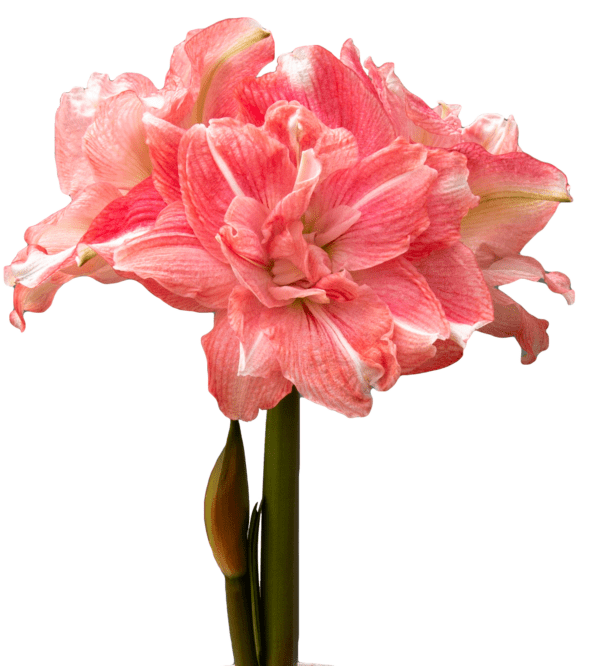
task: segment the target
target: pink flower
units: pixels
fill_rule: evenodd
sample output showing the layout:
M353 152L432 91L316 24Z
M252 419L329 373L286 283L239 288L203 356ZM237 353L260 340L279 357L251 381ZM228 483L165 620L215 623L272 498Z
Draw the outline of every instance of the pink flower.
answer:
M529 363L547 346L546 323L533 318L497 288L517 278L541 280L572 303L573 293L564 274L546 273L536 260L519 255L526 242L545 225L560 201L570 200L565 175L519 151L516 122L489 113L465 129L460 125L458 106L442 104L433 110L403 86L389 63L377 68L369 58L363 70L357 49L348 39L339 59L320 46L303 47L279 58L276 71L257 78L258 71L272 58L272 37L251 19L233 19L191 33L176 49L162 90L140 75L124 75L112 81L96 73L86 90L76 89L63 96L57 116L57 163L61 188L73 197L70 205L26 232L27 246L6 270L6 281L16 286L12 323L24 329L24 310L44 311L61 285L79 274L107 282L133 278L174 308L215 313L215 327L202 341L208 359L209 387L223 412L232 419L253 420L260 409L272 408L295 386L306 398L350 416L366 416L372 405L371 389L388 390L401 375L440 369L459 359L471 334L479 328L495 336L516 336Z
M93 220L107 204L122 196L152 174L152 163L147 142L148 125L155 119L167 119L174 130L216 117L232 115L236 110L231 92L244 77L255 74L274 57L272 36L251 19L230 19L201 30L190 31L185 41L175 48L163 88L159 91L148 78L138 74L123 74L112 81L104 74L92 74L87 88L76 88L63 95L56 116L56 163L61 190L74 199L68 206L27 231L25 238L28 245L5 270L5 283L15 287L11 322L21 330L25 328L24 311L42 312L49 307L59 287L74 277L88 275L102 282L114 282L122 280L103 259L79 243ZM196 305L173 297L171 293L151 283L144 283L152 292L176 307L195 309Z

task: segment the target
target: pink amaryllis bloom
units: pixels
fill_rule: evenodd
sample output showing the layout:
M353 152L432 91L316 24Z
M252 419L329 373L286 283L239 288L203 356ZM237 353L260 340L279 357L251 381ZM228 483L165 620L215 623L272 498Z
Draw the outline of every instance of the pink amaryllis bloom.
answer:
M81 242L105 258L119 274L151 281L215 314L215 327L203 340L209 368L209 387L227 417L248 420L274 405L296 385L303 396L349 416L365 416L372 406L371 389L388 390L402 373L433 357L437 339L455 339L463 344L471 332L494 318L489 292L471 251L460 242L459 221L477 201L467 186L466 157L430 149L398 139L362 157L360 141L346 128L330 128L298 102L277 102L267 109L261 128L232 119L215 120L177 132L164 121L155 121L149 143L155 176L128 193L126 212L110 206L96 219ZM361 139L373 146L378 127L361 131ZM157 215L151 204L160 196L165 204ZM154 149L169 144L170 150Z
M124 74L111 81L106 74L93 73L86 88L76 88L63 95L56 116L56 163L61 190L73 198L70 204L25 233L26 246L5 270L5 283L15 287L11 322L23 331L25 327L24 311L43 312L50 306L58 288L72 278L85 275L105 283L123 280L105 261L80 243L91 222L107 204L121 197L152 174L152 167L147 136L153 118L168 120L175 127L187 127L214 117L235 115L236 107L232 92L241 80L248 76L255 76L274 56L273 38L255 20L242 18L225 20L202 30L191 31L183 42L175 48L163 88L159 90L144 75ZM148 281L144 284L156 295L177 307L196 310L196 304L173 298L171 293Z

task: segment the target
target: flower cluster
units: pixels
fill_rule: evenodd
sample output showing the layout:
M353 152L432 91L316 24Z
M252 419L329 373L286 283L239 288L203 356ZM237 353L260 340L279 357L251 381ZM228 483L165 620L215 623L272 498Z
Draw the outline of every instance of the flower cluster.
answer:
M279 58L276 72L257 75L274 57L273 37L252 19L230 19L191 33L174 51L163 89L157 89L144 75L92 76L87 86L64 94L56 118L56 159L61 190L73 198L68 206L26 231L26 246L5 270L6 283L15 286L11 323L24 330L24 311L46 311L60 285L83 274L105 283L134 278L173 308L215 313L215 328L201 340L208 359L209 387L223 412L232 419L253 420L260 409L271 408L296 385L302 396L350 416L365 416L371 408L371 389L388 390L401 375L440 369L458 360L470 335L478 329L499 337L515 336L523 351L522 361L529 364L548 346L547 323L530 315L497 287L521 278L544 282L571 303L575 297L562 273L547 273L535 259L519 254L526 243L545 226L560 202L571 200L563 172L520 151L516 122L489 113L466 128L460 126L458 106L441 104L433 110L403 86L389 63L378 67L368 58L363 69L357 48L348 39L339 58L319 46L301 47Z

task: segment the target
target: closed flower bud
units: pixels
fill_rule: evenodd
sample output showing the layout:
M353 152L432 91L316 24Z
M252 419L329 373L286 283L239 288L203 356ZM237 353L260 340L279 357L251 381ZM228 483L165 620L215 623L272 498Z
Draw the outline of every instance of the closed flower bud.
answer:
M249 493L245 457L239 422L231 421L227 443L216 462L209 479L205 499L205 523L208 537L215 559L223 574L230 579L245 575L247 568L247 535L249 516Z

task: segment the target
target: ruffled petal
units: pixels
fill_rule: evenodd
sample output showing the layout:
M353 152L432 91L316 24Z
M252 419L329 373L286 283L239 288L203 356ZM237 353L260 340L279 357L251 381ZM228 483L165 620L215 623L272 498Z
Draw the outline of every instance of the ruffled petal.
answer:
M435 170L423 165L428 153L422 146L411 146L402 142L394 142L391 146L359 162L356 166L343 172L336 172L319 187L316 193L316 206L326 211L341 205L347 205L360 212L360 217L328 246L334 271L342 268L357 270L373 266L391 259L407 250L413 237L423 232L429 224L427 213L427 192L438 175Z
M260 409L271 409L292 390L292 384L280 374L275 374L265 378L238 374L240 354L240 342L229 323L226 311L220 311L215 314L215 325L210 333L202 337L202 344L207 357L208 366L209 390L217 400L221 410L228 418L249 421L255 419Z
M83 136L83 150L93 170L96 180L110 183L122 190L127 191L149 176L152 171L152 165L146 140L142 118L146 108L138 96L132 91L126 91L102 102L96 112L94 120Z
M274 43L272 35L251 18L239 18L220 21L204 29L189 32L184 42L175 48L165 85L166 89L189 88L190 94L188 117L181 123L186 128L195 123L208 123L209 119L221 117L235 117L237 113L237 103L233 94L239 82L247 77L255 77L274 57Z
M330 303L321 306L304 299L284 308L264 308L261 319L261 328L275 349L284 375L292 381L304 397L348 416L365 416L370 410L372 402L370 392L372 387L385 390L395 383L399 373L392 336L393 322L388 308L367 285L358 286L339 274L325 277L316 285L326 288Z
M332 129L320 121L316 115L295 101L290 102L280 101L272 105L267 111L263 128L266 132L288 147L290 158L296 165L300 165L300 156L311 148L321 165L321 179L325 179L330 174L337 170L348 168L356 163L358 159L358 145L354 136L347 130L343 128Z
M575 292L571 289L571 285L568 277L561 272L547 272L538 261L531 257L517 255L505 257L491 264L483 273L487 283L493 287L511 283L519 279L526 279L547 284L550 290L563 295L569 305L575 302Z
M453 148L467 156L469 173L468 182L472 192L480 198L479 205L469 211L461 223L461 241L471 249L480 261L492 251L497 257L519 254L524 245L545 226L560 202L572 201L566 176L552 165L541 162L522 152L494 156L480 146L472 143L465 143Z
M223 225L224 218L231 202L236 195L215 161L208 143L207 128L203 125L195 125L185 134L180 143L178 157L179 175L182 197L188 221L204 248L220 261L226 261L216 240L216 236Z
M228 298L237 281L229 267L213 258L201 245L187 222L182 202L176 202L166 207L159 215L154 228L133 238L127 239L114 251L114 267L117 271L132 274L143 279L151 279L177 295L193 299L207 311L214 311L227 307Z
M150 158L152 163L152 177L156 188L166 203L172 203L182 198L179 182L178 163L178 151L180 142L186 131L149 113L145 113L142 119L146 135L146 141L148 145Z
M115 283L124 280L122 276L117 275L109 265L100 257L96 256L80 268L74 264L66 267L62 270L58 270L34 287L30 288L18 283L14 287L13 301L14 308L9 317L12 324L23 332L26 326L24 316L26 311L40 313L46 311L50 306L58 289L67 282L76 277L89 276L104 284Z
M114 265L114 253L124 242L151 230L154 226L160 212L165 208L166 204L154 186L152 178L147 178L125 195L113 201L96 217L88 230L83 237L78 247L80 262L88 258L88 247L104 258L110 265Z
M295 49L292 53L279 57L276 71L253 80L247 80L239 86L238 93L242 117L257 125L262 125L268 108L275 102L281 100L296 101L311 111L327 126L334 129L342 127L348 129L356 138L361 156L368 155L388 145L395 135L393 127L376 95L365 85L359 76L327 50L319 46L308 46Z
M353 277L357 282L367 284L389 308L394 322L394 340L398 361L404 374L435 355L434 343L438 339L448 338L450 334L450 327L441 304L426 280L412 264L403 257L398 257L392 260L365 270L353 272Z
M518 144L518 127L512 115L507 119L499 114L481 114L473 123L467 127L462 129L462 142L468 142L475 143L481 146L490 153L495 154L502 154L520 151Z
M412 240L406 258L414 262L439 249L450 246L461 240L461 221L468 212L478 204L479 198L474 196L469 188L467 162L464 155L453 151L430 149L425 164L436 170L438 176L427 193L427 215L431 224L418 237Z
M499 289L492 288L490 291L492 296L494 308L494 321L480 329L481 332L501 338L510 337L515 337L521 348L521 363L530 364L534 362L539 354L547 349L549 345L549 338L546 331L549 325L548 321L539 319L531 315L519 304Z
M396 135L413 142L433 147L450 148L460 141L461 127L456 105L449 105L441 104L435 109L430 108L423 100L406 89L394 72L394 67L392 63L386 63L380 67L375 66L371 58L367 58L365 65L382 103L396 131Z
M60 106L56 113L55 134L55 150L58 175L61 190L66 194L73 196L95 180L95 174L84 152L83 145L83 138L88 128L93 122L99 105L102 101L125 91L133 91L139 98L155 95L157 90L150 80L139 74L122 74L112 82L106 74L94 73L89 79L87 88L76 87L61 96Z
M244 125L230 118L212 121L207 131L209 148L218 167L230 186L234 194L253 198L260 202L270 210L287 194L293 189L296 178L296 169L290 160L287 148L262 130L252 125Z
M456 245L434 252L417 264L416 268L424 277L441 304L451 328L451 337L459 344L465 344L473 331L492 321L494 317L494 313L488 287L471 251L460 243Z
M75 247L94 219L106 205L120 195L117 189L107 184L92 184L81 191L72 202L40 223L29 228L24 235L29 247L20 251L11 264L5 268L5 281L10 287L18 282L29 288L37 287L54 273L70 264L75 264Z

